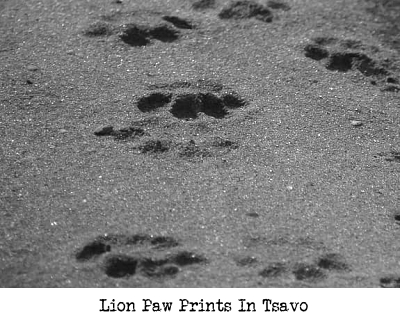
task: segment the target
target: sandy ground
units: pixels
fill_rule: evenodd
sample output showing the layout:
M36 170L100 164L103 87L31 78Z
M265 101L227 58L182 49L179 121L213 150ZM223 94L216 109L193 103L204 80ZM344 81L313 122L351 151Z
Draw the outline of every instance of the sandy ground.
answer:
M400 116L400 1L344 0L227 1L219 0L121 0L15 0L0 2L1 129L0 198L0 286L5 287L400 287Z

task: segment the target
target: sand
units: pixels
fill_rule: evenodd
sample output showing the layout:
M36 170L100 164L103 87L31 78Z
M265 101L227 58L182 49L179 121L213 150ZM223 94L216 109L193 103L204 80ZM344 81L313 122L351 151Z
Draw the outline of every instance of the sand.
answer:
M170 0L166 1L104 0L17 0L0 2L1 129L0 198L0 287L400 287L400 116L400 2L371 0L290 0L278 1Z

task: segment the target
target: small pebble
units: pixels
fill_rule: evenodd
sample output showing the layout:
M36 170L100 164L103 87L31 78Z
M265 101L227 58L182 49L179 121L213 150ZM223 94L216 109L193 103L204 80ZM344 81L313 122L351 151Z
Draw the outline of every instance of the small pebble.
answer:
M32 71L37 71L39 68L37 66L33 65L29 65L25 68L27 68L27 70Z
M97 149L94 147L90 148L89 148L85 151L88 153L93 153L97 152Z
M59 132L62 133L67 133L67 130L65 129L60 129Z
M109 135L114 131L113 126L102 126L98 128L94 131L94 134L98 136L102 136Z
M362 126L363 124L363 122L355 120L352 120L351 123L352 126L357 127Z
M69 55L74 55L75 54L74 50L69 50L65 53Z

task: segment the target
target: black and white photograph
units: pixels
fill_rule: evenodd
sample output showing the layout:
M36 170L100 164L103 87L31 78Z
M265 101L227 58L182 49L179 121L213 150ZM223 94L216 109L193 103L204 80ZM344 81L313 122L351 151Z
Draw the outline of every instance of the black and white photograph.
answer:
M0 0L0 287L4 289L47 288L112 288L175 289L309 289L400 288L400 0ZM217 300L199 297L194 306L187 296L172 304L196 311L235 309L273 309L274 296L266 296L254 306L241 297L232 305L221 297ZM96 311L118 308L117 297L98 296L95 300ZM135 309L154 309L153 297L142 297ZM311 310L312 303L299 301L296 309Z

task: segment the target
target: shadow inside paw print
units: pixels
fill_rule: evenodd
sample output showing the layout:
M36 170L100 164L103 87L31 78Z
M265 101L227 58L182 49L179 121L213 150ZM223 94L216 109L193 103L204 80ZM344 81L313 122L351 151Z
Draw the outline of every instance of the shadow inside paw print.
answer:
M102 241L98 239L92 242L91 242L81 249L76 255L76 260L80 262L89 260L95 257L105 253L111 251L111 246L105 242L102 242Z
M297 280L301 281L305 280L306 281L318 281L322 279L326 278L326 274L324 273L322 269L317 266L312 264L301 263L296 266L296 268L292 271L295 276Z
M164 279L168 277L172 277L179 273L180 268L190 265L207 263L207 259L203 256L193 252L182 250L175 253L167 253L160 259L158 255L168 249L177 247L181 244L172 237L164 236L155 236L144 234L135 234L131 235L119 234L112 234L98 237L78 250L75 257L78 262L82 263L96 259L104 254L104 259L101 264L102 271L108 276L114 278L126 278L138 274L151 278ZM135 255L113 253L114 250L122 251L120 250L131 251L133 246ZM153 258L152 251L156 251L157 258Z
M175 16L163 16L162 19L172 24L177 28L182 29L192 29L194 28L192 24L192 23L185 19Z
M393 214L394 221L398 224L400 224L400 211L395 211L394 216Z
M179 37L179 32L171 27L167 25L159 25L154 27L142 26L134 24L128 24L123 27L123 29L119 35L120 39L125 43L131 46L145 46L151 43L152 39L155 39L164 42L172 42L176 41Z
M287 4L283 2L275 0L270 0L267 2L267 6L272 9L287 11L291 9L291 7Z
M97 136L110 136L114 137L115 140L125 141L126 140L144 136L145 132L142 128L138 127L133 127L133 126L121 128L122 129L116 129L115 130L113 126L106 126L100 128L93 133Z
M208 262L203 256L191 252L183 251L176 254L168 256L162 259L157 259L149 257L137 258L126 255L116 255L112 254L107 256L104 261L102 267L103 270L107 276L115 278L129 277L138 273L150 278L161 278L172 277L179 273L181 267L194 264L203 264Z
M307 44L304 49L305 53L305 56L314 60L318 60L318 61L328 57L329 55L329 51L325 48L317 44Z
M326 68L329 70L344 72L354 69L356 69L366 76L368 77L373 76L385 76L389 73L375 61L363 53L343 52L338 53L332 53L329 58Z
M137 106L140 111L145 112L149 112L157 109L166 105L171 102L172 94L170 93L155 92L143 97L138 101Z
M351 270L350 269L349 265L345 262L343 257L340 255L336 253L328 253L323 255L318 259L317 263L318 267L319 267L326 270L347 271Z
M110 277L116 278L120 278L133 275L136 273L137 266L139 261L136 259L126 255L113 255L106 258L103 264L103 269L106 275Z
M179 272L179 268L175 265L173 265L169 264L168 260L164 259L158 260L150 258L149 258L142 260L140 263L140 269L142 273L148 277L153 278L157 278L176 275Z
M211 93L189 93L187 94L182 94L178 95L173 102L170 110L171 114L177 118L184 119L193 119L197 118L199 113L202 112L207 115L216 118L223 118L229 113L227 108L231 106L226 106L221 98Z
M388 276L380 278L380 286L384 288L400 288L400 277L398 276Z
M261 271L260 270L259 275L265 278L278 277L282 275L287 272L287 268L286 264L278 262L277 263L273 263L268 266Z
M210 9L214 7L216 3L216 0L197 0L192 4L192 8L195 10L201 10Z
M150 43L149 30L145 27L138 26L133 24L124 27L124 29L119 35L120 39L125 43L131 46L145 46L149 44Z

